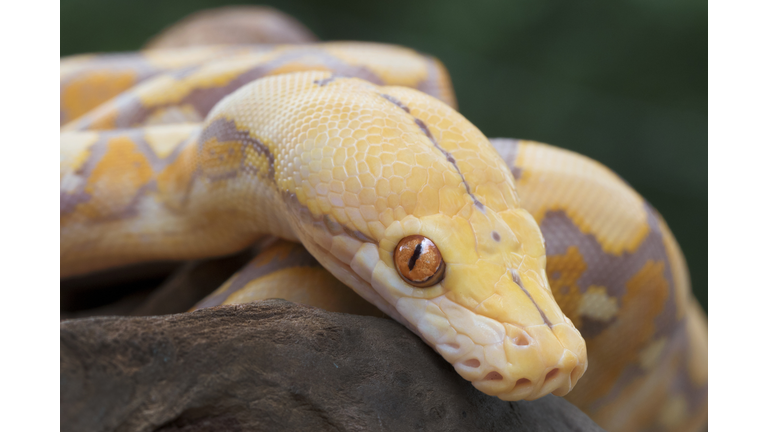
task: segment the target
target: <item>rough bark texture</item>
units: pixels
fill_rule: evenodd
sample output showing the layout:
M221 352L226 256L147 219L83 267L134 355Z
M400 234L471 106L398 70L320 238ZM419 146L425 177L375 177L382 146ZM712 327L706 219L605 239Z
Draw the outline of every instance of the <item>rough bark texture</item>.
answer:
M251 250L227 257L198 261L192 261L183 265L177 270L140 305L135 309L129 315L142 316L161 315L185 312L192 308L199 301L222 285L231 276L241 269L255 254Z
M218 307L185 314L151 317L103 317L72 320L61 322L61 431L248 431L252 430L373 431L601 431L587 416L563 399L551 395L537 401L510 403L482 394L457 374L452 367L416 336L393 320L333 313L280 300L271 300L250 304Z

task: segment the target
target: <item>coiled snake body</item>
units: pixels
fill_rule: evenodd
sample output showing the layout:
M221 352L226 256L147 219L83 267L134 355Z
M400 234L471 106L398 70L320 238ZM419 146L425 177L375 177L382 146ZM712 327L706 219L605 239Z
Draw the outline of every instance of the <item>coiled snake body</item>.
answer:
M353 298L338 281L419 335L480 390L507 400L534 399L550 393L565 395L608 430L694 430L706 421L706 323L690 297L686 267L677 244L659 215L612 172L584 157L535 142L489 139L457 112L447 73L438 61L403 48L375 44L337 43L305 46L193 48L122 55L77 57L62 60L61 211L61 268L62 278L144 261L190 259L235 253L267 234L302 244L311 254L286 242L272 245L200 306L275 297L275 287L297 285L297 292L279 296L305 298L313 289L335 298ZM438 250L444 275L421 287L406 273L431 266L424 240L402 261L396 251L408 237L426 238ZM360 306L352 300L336 304L339 311ZM314 285L301 292L301 280L311 277Z

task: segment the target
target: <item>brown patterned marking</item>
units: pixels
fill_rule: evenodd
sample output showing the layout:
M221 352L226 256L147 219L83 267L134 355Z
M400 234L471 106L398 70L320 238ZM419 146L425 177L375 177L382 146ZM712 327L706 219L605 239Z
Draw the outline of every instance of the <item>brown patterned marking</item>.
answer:
M605 397L613 392L621 392L629 383L648 378L648 372L640 367L640 355L643 349L658 339L653 336L659 330L652 321L663 309L670 296L669 286L663 280L663 270L660 262L648 262L625 284L626 293L622 299L616 321L593 338L586 338L588 357L591 369L598 371L589 376L588 385L574 388L573 399L591 410L597 410L603 405L611 403L611 398ZM664 330L666 335L671 336L676 326Z
M335 236L336 235L344 234L361 242L377 244L376 241L358 230L350 228L332 219L330 215L325 214L321 217L315 217L305 205L301 204L295 194L281 191L284 202L291 213L297 217L304 226L312 226L323 230Z
M220 143L239 143L241 155L245 153L246 148L251 148L261 155L267 158L269 166L267 177L273 182L275 181L274 160L274 156L266 145L256 138L253 138L248 131L238 129L234 121L223 118L218 118L209 124L202 132L199 139L200 151L203 151L203 146L211 140L215 139ZM245 166L245 157L239 157L237 168L227 173L209 178L214 181L234 177L241 171L252 174L256 174L255 170L249 166Z
M62 91L69 86L69 82L91 71L104 71L108 74L117 75L130 71L136 72L136 79L132 86L121 93L102 98L101 103L109 101L109 105L93 105L93 109L76 120L75 126L71 130L105 129L101 125L106 124L101 117L108 115L114 117L114 124L109 128L126 128L141 124L151 115L152 111L146 109L133 91L138 85L165 72L177 78L181 78L199 68L200 64L181 68L177 70L160 68L150 65L142 53L133 54L107 54L101 55L86 69L73 74L62 80L61 85ZM227 57L231 50L225 48L221 57ZM161 108L177 104L164 104ZM110 111L104 110L111 107ZM86 93L83 89L82 93Z
M400 101L394 97L386 94L380 94L381 96L390 102L394 104L406 112L410 114L410 109L404 104Z
M119 113L115 121L116 127L133 127L144 124L154 113L170 107L191 105L199 116L203 119L220 100L247 84L265 75L269 72L262 67L256 67L246 71L229 81L224 86L202 87L195 88L179 101L155 105L147 108L135 94L131 92L121 95L122 99L119 103ZM174 72L174 75L192 72L193 68L188 68L181 71ZM184 76L176 76L181 79Z
M191 103L202 116L206 116L216 104L224 97L245 85L255 80L271 74L276 70L300 59L305 66L301 70L313 70L316 64L319 70L331 69L333 73L326 82L318 85L325 85L338 78L347 77L357 77L379 85L385 84L374 72L364 66L355 66L342 61L319 48L305 47L296 47L263 64L257 65L244 72L223 87L204 89L196 88L178 104Z
M169 107L191 105L203 119L221 99L253 81L271 74L280 67L299 60L305 65L301 70L333 70L333 75L326 79L314 81L317 84L323 86L338 78L347 77L357 77L378 85L385 84L375 73L365 66L353 65L346 63L318 48L299 47L286 52L264 64L257 65L243 72L222 86L195 88L179 101L146 107L132 90L122 93L114 102L115 112L109 111L115 116L114 127L133 127L144 124L148 118L158 111ZM78 124L76 130L92 129L100 121L99 112L94 112L95 118L86 114ZM182 78L198 69L200 65L195 65L166 73L177 78Z
M92 220L106 221L133 216L143 196L158 189L158 182L165 174L167 168L172 165L186 147L192 144L199 135L195 134L184 140L165 158L159 157L145 139L143 129L130 129L100 132L98 141L89 147L90 156L74 174L80 183L72 191L60 191L60 215L64 216L76 210L80 204L87 203L93 199L92 193L87 187L101 161L107 153L109 144L116 139L130 140L133 149L151 169L151 178L135 191L128 202L118 210L113 209L109 214L103 214ZM207 159L215 170L206 172L205 166L199 166L185 184L186 191L184 201L191 190L195 179L199 176L203 176L209 180L216 181L234 177L239 173L256 174L254 167L245 165L245 159L242 155L248 147L258 154L266 156L269 165L268 178L274 182L274 158L267 147L257 139L250 137L247 132L238 130L233 122L222 119L217 119L201 132L197 151L204 151L202 165ZM230 169L221 169L227 160L232 162ZM206 142L214 143L213 147L204 148ZM121 171L130 172L127 167Z
M673 282L670 265L664 245L656 214L650 206L645 204L647 219L651 229L647 236L634 253L624 253L618 256L604 252L601 245L593 235L583 233L564 211L550 211L546 213L540 225L546 244L547 257L566 255L569 247L576 247L586 265L586 269L578 277L576 284L583 295L590 286L601 286L606 287L607 294L618 299L619 306L624 300L627 284L641 269L648 262L663 262L663 277L671 286ZM663 311L656 317L657 337L663 336L664 331L674 326L677 307L684 307L675 303L674 296L670 296ZM611 325L607 321L601 326L596 322L581 331L585 338L594 337ZM559 271L562 278L564 273L571 270L570 268L556 269L551 267L552 260L548 260L548 272L553 280L553 271Z
M697 415L706 410L707 390L706 385L695 385L685 369L685 363L679 360L680 355L691 356L686 345L692 343L681 334L683 325L676 320L677 312L686 305L676 303L675 296L670 294L674 283L670 260L663 242L660 216L646 203L645 209L649 232L635 253L618 256L605 253L597 240L592 236L582 233L564 211L549 211L543 218L541 228L547 247L547 273L558 301L563 309L576 310L582 295L593 285L605 287L610 296L617 299L621 308L616 316L605 322L584 316L571 316L586 340L590 369L579 384L567 398L592 415L610 407L616 400L637 397L638 385L649 380L660 380L664 387L658 403L663 404L672 396L682 395L687 403L690 415ZM524 171L515 165L518 151L517 140L491 139L492 143L517 178ZM660 340L667 340L654 369L646 370L640 366L639 352ZM670 372L668 379L660 378L659 369L673 366L678 369ZM645 265L649 265L643 277L634 277ZM657 412L646 412L648 419L656 418Z
M492 233L492 237L496 242L500 242L501 238L498 232L494 231Z
M672 285L671 265L663 243L663 237L659 222L660 216L649 204L645 203L646 220L650 227L649 233L634 253L625 253L620 256L605 253L594 235L582 233L565 212L560 210L547 212L539 225L546 244L547 271L552 285L556 285L559 279L577 277L576 285L582 294L591 286L604 286L610 296L618 299L620 303L626 291L626 283L649 259L664 262L664 278ZM522 174L523 169L515 165L519 149L519 139L494 138L489 140L501 157L507 163L516 179ZM555 268L551 265L555 262L551 257L564 257L571 246L576 247L586 264L586 270L576 275L571 274L574 268ZM674 326L676 309L685 305L676 305L673 295L668 300L663 311L656 319L657 333L655 337L663 336L664 329L669 329ZM585 338L595 337L606 328L610 326L610 321L602 323L594 320L580 330ZM564 285L561 289L567 291L568 287Z
M60 186L60 216L68 214L74 211L78 204L85 202L91 199L91 194L85 191L87 181L95 167L107 152L107 143L111 134L101 134L96 142L90 146L87 150L90 154L84 163L73 173L67 173L77 179L78 184L75 190L68 192L64 192ZM68 181L66 176L63 180Z
M124 145L130 143L131 148L136 155L142 155L140 161L134 163L133 169L137 169L137 163L146 164L152 178L136 189L134 194L119 211L112 211L107 214L103 214L94 220L105 221L128 217L136 213L136 209L141 197L147 193L156 189L155 175L163 169L167 163L156 155L149 144L145 140L143 131L138 129L109 131L100 134L98 140L87 149L90 154L84 164L73 174L79 179L80 183L74 191L68 192L60 191L60 217L69 214L76 210L78 205L89 202L94 196L94 190L89 186L98 167L108 153L110 146L119 142ZM125 168L124 172L132 171ZM110 175L117 174L110 171ZM116 165L110 162L110 166Z
M460 170L452 154L441 147L434 138L428 128L423 121L414 116L414 121L420 129L428 138L432 143L446 158L454 167L459 175L468 193L472 199L476 207L481 210L484 210L484 204L477 199L471 191L470 187L464 176Z
M545 323L552 329L552 324L549 320L545 314L541 309L524 286L517 270L513 269L510 272L513 280L522 290L531 301L537 309Z
M578 328L583 337L593 337L600 334L607 328L611 326L618 318L615 316L607 320L596 319L585 315L578 316L580 323Z

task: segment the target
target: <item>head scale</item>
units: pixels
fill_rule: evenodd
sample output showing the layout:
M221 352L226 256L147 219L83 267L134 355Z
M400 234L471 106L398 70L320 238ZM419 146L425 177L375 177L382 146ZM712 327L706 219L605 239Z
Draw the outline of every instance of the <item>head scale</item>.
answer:
M510 171L481 132L453 109L433 98L413 90L399 87L379 87L362 80L336 77L324 72L303 72L258 80L249 87L255 110L262 110L263 141L272 141L281 154L275 157L274 169L276 186L291 217L293 230L313 255L340 280L419 335L480 390L506 400L535 399L551 392L561 396L569 391L587 368L586 351L582 337L555 302L546 277L543 237L531 215L520 207Z

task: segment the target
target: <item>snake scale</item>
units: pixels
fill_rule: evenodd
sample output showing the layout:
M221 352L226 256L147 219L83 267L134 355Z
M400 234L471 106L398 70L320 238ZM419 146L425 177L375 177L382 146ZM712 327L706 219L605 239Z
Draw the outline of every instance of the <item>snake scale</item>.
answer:
M403 47L369 43L336 42L304 45L241 45L190 47L122 54L74 56L61 61L61 276L69 277L141 262L205 258L238 252L267 235L281 237L197 307L281 297L342 312L390 315L422 338L479 390L506 400L535 399L550 393L564 396L609 431L700 430L707 420L707 320L692 297L684 257L661 216L613 172L584 156L533 141L487 138L458 112L448 73L438 60Z

